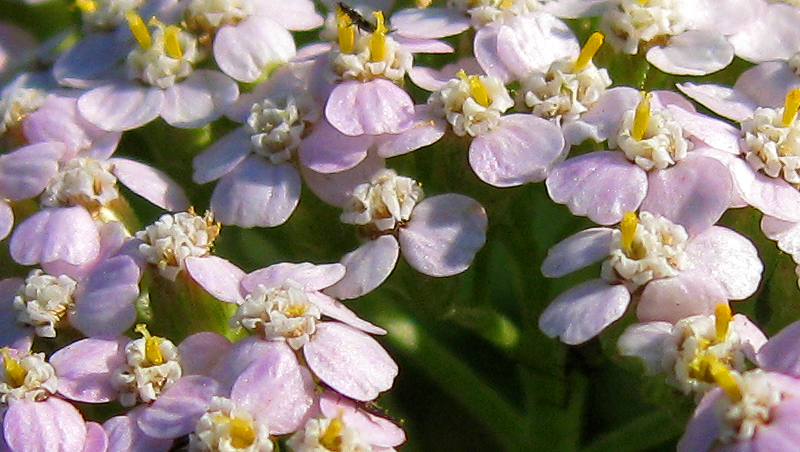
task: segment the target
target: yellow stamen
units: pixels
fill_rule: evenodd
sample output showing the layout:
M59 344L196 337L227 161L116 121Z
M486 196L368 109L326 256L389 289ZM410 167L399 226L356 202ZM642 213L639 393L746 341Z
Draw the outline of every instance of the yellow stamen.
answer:
M340 450L342 441L340 435L344 424L340 418L333 418L329 425L319 440L319 443L330 451L337 452Z
M182 55L182 49L178 37L181 30L177 25L171 25L165 28L165 48L168 55L176 59L180 58Z
M458 78L468 83L470 88L471 94L475 101L482 106L487 107L490 105L489 97L485 86L477 75L468 76L463 69L456 74Z
M648 0L638 0L639 4L645 6L647 4Z
M352 53L355 39L355 28L347 14L341 8L337 8L337 28L338 42L342 53Z
M716 341L721 342L725 340L729 327L729 325L732 319L732 311L727 303L716 305L715 311Z
M230 429L231 443L235 449L244 449L252 445L255 440L255 432L250 422L239 418L232 418L230 421Z
M510 8L514 4L513 0L502 0L500 4L499 9L506 9Z
M787 95L785 101L785 107L784 112L782 118L782 124L785 128L791 125L795 118L800 107L800 89L794 89L790 90Z
M625 213L620 223L621 239L621 244L623 251L626 255L630 255L632 252L632 248L636 230L638 223L638 219L636 213L631 211Z
M604 42L604 35L600 32L594 32L589 38L580 53L578 57L573 64L573 67L576 72L582 70L592 59Z
M303 304L293 304L295 305L290 305L287 309L287 315L290 317L298 317L303 315L306 311L306 306Z
M134 10L129 10L125 15L127 21L130 29L135 39L144 50L149 49L151 45L151 37L148 29L141 17Z
M75 0L75 6L83 12L94 12L97 8L97 4L92 0Z
M709 360L709 373L716 383L718 385L728 394L732 401L736 402L742 399L742 392L736 381L728 368L712 355L707 355L707 359Z
M375 62L384 60L386 53L385 35L388 33L388 29L385 27L383 14L382 11L374 11L373 15L376 19L376 29L372 34L369 44L371 61Z
M648 123L650 115L650 104L649 100L652 94L643 91L641 94L641 99L636 109L631 135L635 140L641 140L644 136Z
M2 355L4 368L6 375L8 379L7 383L14 388L18 388L24 384L26 373L19 362L10 355L8 351L8 347L0 348L0 355Z
M143 336L145 340L145 359L153 366L164 364L164 359L160 349L160 345L163 338L155 336L151 336L145 324L137 324L135 331Z

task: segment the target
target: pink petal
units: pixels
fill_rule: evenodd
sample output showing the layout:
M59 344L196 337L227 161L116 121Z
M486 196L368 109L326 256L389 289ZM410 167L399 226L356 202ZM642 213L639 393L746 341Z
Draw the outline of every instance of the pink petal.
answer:
M539 319L538 324L543 333L550 337L559 337L563 343L573 345L582 343L596 336L604 329L624 314L630 301L630 292L622 285L610 285L599 279L593 279L580 284L559 295L544 311Z
M649 62L659 69L669 74L686 75L705 75L723 69L732 62L734 54L733 48L721 33L702 30L689 30L675 36L670 37L666 46L655 46L648 50L646 57Z
M294 352L288 347L273 349L269 354L263 354L249 365L241 374L231 390L231 398L242 407L255 414L261 414L268 422L270 432L278 435L290 433L298 429L304 421L313 404L315 384L305 368L301 366Z
M476 201L466 196L452 193L439 195L424 200L414 208L410 220L399 232L399 240L402 253L407 262L415 269L426 275L440 277L455 275L464 271L469 267L475 255L485 244L488 219L484 208Z
M717 400L721 397L726 397L720 388L715 388L708 392L701 400L687 426L684 434L681 438L677 446L677 452L705 452L709 451L717 440L722 424L722 420L717 411Z
M365 134L372 135L377 135L385 133L395 134L403 132L410 126L413 119L414 110L413 101L407 92L387 79L377 78L367 82L347 81L337 84L331 92L325 107L325 116L331 125L345 135L356 136Z
M93 260L98 254L100 250L100 240L98 231L93 219L83 207L71 207L46 209L33 214L17 226L10 240L9 246L10 254L14 260L23 265L33 265L41 262L64 261L70 264L79 265Z
M463 12L450 8L430 7L425 9L409 8L398 11L391 16L390 23L398 35L411 38L419 38L434 39L459 34L469 28L469 20Z
M270 18L260 15L256 15L245 19L237 24L223 26L217 31L213 45L214 56L221 70L238 81L253 82L262 77L269 68L290 61L296 52L295 43L290 33L281 25Z
M78 101L78 108L80 112L87 120L104 130L111 131L123 131L137 128L149 122L158 116L161 111L164 100L164 94L162 90L154 87L125 84L120 83L99 86L83 94Z
M795 222L800 221L800 192L794 187L784 180L779 178L772 178L754 170L748 163L741 159L735 159L730 162L729 167L735 183L745 201L765 214L787 221Z
M182 211L187 209L190 203L181 186L171 179L163 172L143 163L121 158L108 159L114 166L113 173L121 182L134 192L161 208L172 211Z
M323 17L316 12L314 3L309 0L295 0L291 2L286 2L282 0L260 0L257 5L256 9L261 16L267 16L289 30L309 30L323 25L324 21Z
M776 108L783 107L786 94L791 89L800 87L800 80L791 67L785 61L768 61L751 68L742 73L734 85L734 89L751 99L755 106L764 106Z
M504 64L513 74L518 79L532 72L546 72L553 61L563 59L575 59L580 52L580 44L566 23L550 14L541 12L533 12L525 15L518 15L500 27L497 38L497 52Z
M209 293L216 298L224 302L240 304L244 301L240 291L240 285L246 273L230 261L220 257L211 255L203 257L188 257L185 261L186 269L190 276Z
M324 289L341 280L345 273L345 267L338 263L317 265L306 262L301 263L277 263L265 268L253 271L242 279L242 287L249 292L254 291L259 284L268 287L279 287L285 285L287 280L291 280L300 285L304 291L310 292Z
M684 270L676 277L653 280L646 284L641 294L637 309L637 315L640 321L664 321L673 323L683 318L695 315L709 315L714 313L714 308L720 304L726 304L728 300L720 284L703 271L693 270Z
M183 128L193 128L205 125L222 115L227 108L235 101L239 93L238 85L228 77L216 71L200 69L195 71L187 78L164 90L164 100L160 113L163 119L172 126Z
M506 83L510 82L514 77L511 70L507 67L504 61L498 53L497 49L499 28L494 26L488 26L480 29L476 32L473 42L473 49L475 57L480 66L485 73L499 78Z
M185 375L207 375L216 366L223 355L229 351L232 346L231 342L223 336L217 333L209 331L205 331L190 335L182 341L178 346L179 355L181 356L181 366Z
M55 142L46 142L25 146L0 156L0 198L17 200L34 197L41 193L58 171L58 160L66 149L63 144Z
M451 53L455 50L451 45L446 42L437 40L408 38L398 36L395 38L405 51L412 53Z
M136 308L134 303L139 295L140 270L137 264L130 256L120 255L102 262L83 280L79 283L75 298L75 309L70 313L69 318L71 324L85 334L89 336L115 336L121 334L133 324L136 318Z
M143 433L136 424L136 419L142 411L141 409L135 409L122 416L116 416L106 421L103 425L109 439L109 447L107 452L167 452L171 447L173 443L173 439L159 439L148 436Z
M178 437L189 433L194 430L195 424L201 415L205 412L212 397L218 394L218 384L213 379L197 375L183 376L168 388L153 403L143 410L137 421L139 428L146 434L152 437L165 439Z
M51 356L49 362L54 366L58 375L59 393L68 398L75 401L91 403L103 403L117 398L119 391L112 383L111 374L125 362L125 354L124 349L129 341L126 337L115 339L109 339L89 338L80 340L58 350Z
M86 440L82 452L107 452L109 445L109 439L105 431L101 425L95 422L86 422L87 431Z
M770 339L758 352L758 363L765 370L779 372L796 377L800 377L800 354L798 354L797 344L800 339L800 322L795 322L784 328Z
M609 256L611 247L612 228L591 228L577 233L561 241L548 250L547 255L541 265L541 270L544 276L550 278L558 278L578 270L601 260Z
M211 200L211 209L219 221L224 224L240 226L246 228L257 226L270 227L284 223L294 211L299 201L301 186L299 174L291 163L283 163L275 165L256 155L251 155L218 182Z
M317 324L317 331L303 349L303 353L310 368L322 381L341 394L359 401L373 401L380 393L390 389L398 372L397 365L379 343L365 333L337 322L322 322Z
M702 114L694 113L672 106L668 106L668 110L672 113L673 117L689 135L691 139L695 141L699 140L704 144L732 155L738 155L740 152L740 130L727 123ZM693 151L698 151L696 147Z
M579 144L589 137L597 142L605 141L613 134L617 133L618 128L623 116L627 111L635 108L639 101L640 95L636 89L624 86L607 89L595 104L576 121L563 125L563 132L569 144Z
M86 437L86 425L82 416L73 405L55 397L51 397L43 401L37 402L21 399L11 399L3 421L4 435L10 449L15 452L73 452L82 450Z
M251 153L250 142L250 136L243 127L239 127L216 141L210 146L204 150L194 158L192 164L194 172L193 175L193 181L198 184L203 184L218 179L231 171L238 165Z
M411 128L397 135L385 135L386 140L381 140L378 144L378 153L381 157L388 158L395 156L404 154L434 143L441 139L447 129L447 123L444 118L434 117L429 113L430 108L426 105L416 106L415 115L415 120Z
M350 299L359 297L372 291L385 281L394 269L399 255L399 244L393 236L383 236L368 242L343 257L340 262L347 267L347 272L342 280L323 291L337 299Z
M8 203L4 201L0 200L0 240L3 240L10 232L13 226L14 222L14 218L13 211Z
M741 92L729 87L711 84L694 84L689 82L676 85L683 93L721 116L735 120L740 122L751 117L754 111L757 106L753 99Z
M686 158L669 168L651 171L648 178L648 192L639 209L664 216L673 222L684 226L689 234L693 235L705 230L720 219L731 203L731 195L733 191L732 181L726 166L713 158L690 154Z
M765 235L771 240L776 241L780 250L791 255L795 261L800 260L800 227L800 223L784 221L776 218L764 215L761 221L761 228Z
M250 364L261 357L284 352L280 351L276 352L275 349L285 349L291 351L291 349L285 342L271 341L265 341L254 336L249 336L237 342L226 352L219 356L216 364L209 374L213 378L220 384L220 393L225 394L230 393L231 389L239 376Z
M758 15L749 16L758 20L750 20L741 23L739 32L728 38L735 49L737 56L752 62L762 62L772 60L786 60L792 57L800 46L800 35L796 26L800 19L800 13L795 6L773 2Z
M362 319L355 313L346 307L345 305L331 297L319 292L312 292L307 294L311 302L318 306L323 315L339 321L367 333L379 335L385 335L387 331Z
M617 345L621 356L633 356L642 359L645 364L647 374L653 374L665 370L662 363L664 359L664 355L666 346L672 339L672 333L673 325L668 322L649 322L634 324L628 327L619 338Z
M756 291L760 282L762 272L764 268L754 244L746 237L730 229L719 226L713 226L697 236L690 239L686 250L687 256L695 267L703 269L723 287L726 299L739 300L749 297Z
M626 211L636 211L646 195L648 184L646 171L626 159L623 153L616 151L597 151L575 157L567 160L552 171L546 182L548 194L554 202L567 205L571 213L575 215L586 216L598 224L609 225L619 222Z
M321 173L336 173L353 168L366 158L368 150L375 143L372 136L362 136L352 137L343 134L323 119L317 123L310 135L301 142L298 152L302 165L314 171Z
M502 117L498 127L473 139L469 149L469 157L470 165L481 180L497 187L517 186L529 182L540 182L546 178L555 164L564 157L564 138L559 127L550 121L531 115L513 114Z

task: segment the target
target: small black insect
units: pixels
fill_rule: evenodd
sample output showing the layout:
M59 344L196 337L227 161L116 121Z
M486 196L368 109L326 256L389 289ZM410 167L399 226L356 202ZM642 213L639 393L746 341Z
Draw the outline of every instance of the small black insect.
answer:
M364 17L357 11L350 6L342 2L337 2L338 9L350 19L351 23L357 27L361 30L368 33L374 33L377 29L375 24L371 22Z

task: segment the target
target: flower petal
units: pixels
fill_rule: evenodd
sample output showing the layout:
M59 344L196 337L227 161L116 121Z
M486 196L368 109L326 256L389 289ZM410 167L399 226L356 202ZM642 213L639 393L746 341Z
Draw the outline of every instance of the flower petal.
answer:
M58 170L58 160L66 149L63 144L55 142L46 142L25 146L0 156L0 199L20 200L36 196L43 191Z
M726 304L728 300L722 287L717 281L709 277L707 273L700 270L687 270L681 272L678 276L650 281L644 288L641 294L637 308L637 315L640 321L664 321L673 323L683 318L695 315L709 315L714 313L714 308L720 304Z
M213 396L217 395L219 387L216 381L208 377L197 375L183 376L168 388L151 404L143 410L137 421L138 427L146 434L152 437L165 439L178 437L193 432L196 422L206 410Z
M413 100L405 90L387 79L376 78L368 82L346 81L335 86L331 92L325 107L325 116L331 125L345 135L352 136L365 135L377 135L386 133L395 134L402 132L412 125L414 110Z
M172 126L183 128L193 128L205 125L221 116L225 111L236 99L239 93L238 85L230 78L218 72L211 70L195 70L189 77L164 90L164 100L160 113L163 119Z
M571 273L601 260L609 256L611 248L612 229L606 228L591 228L579 232L563 240L550 248L541 266L541 270L544 276L550 278L557 278Z
M244 301L242 296L240 287L242 280L246 273L234 264L227 260L217 256L211 255L200 257L189 256L185 261L186 270L197 283L210 294L216 298L224 302L240 304Z
M254 15L236 24L223 26L217 31L213 45L213 52L218 65L223 72L239 81L246 82L254 82L264 75L270 68L289 61L296 53L295 43L291 35L284 27L274 20L263 15Z
M430 7L423 9L409 8L398 11L391 16L390 22L398 35L411 38L435 39L459 34L469 28L469 21L466 15L460 11L451 8Z
M82 450L86 436L86 425L82 416L72 404L55 397L50 397L43 401L37 402L21 399L9 400L9 404L3 420L3 428L6 441L10 449L15 452L73 452Z
M126 362L125 347L129 340L123 336L117 339L88 338L80 340L58 350L50 357L49 361L56 370L58 377L58 390L61 395L75 401L90 403L103 403L116 399L119 394L119 390L112 382L111 374Z
M345 273L345 267L339 263L318 265L307 262L301 263L278 263L252 272L242 278L242 287L249 292L254 291L259 284L268 287L277 287L284 286L287 280L291 280L301 286L303 290L309 292L322 290L341 280Z
M550 121L531 115L513 114L502 117L498 127L473 139L469 149L469 162L476 174L485 182L498 187L516 186L529 182L540 182L546 178L555 164L564 157L564 138L559 127Z
M733 48L721 33L703 30L690 30L671 37L665 47L657 45L648 50L646 57L649 62L659 69L669 74L684 75L705 75L723 69L732 62L734 54Z
M223 355L229 351L232 346L231 342L223 336L217 333L209 331L205 331L193 334L184 339L178 346L178 351L181 358L181 365L184 375L206 375L216 366Z
M394 269L399 255L399 244L393 236L383 236L363 244L355 250L345 255L340 262L346 266L347 270L344 278L334 285L323 292L338 299L350 299L359 297L372 291L385 281Z
M319 307L322 314L326 316L339 321L352 327L371 334L384 335L387 333L385 330L362 319L355 313L349 309L342 303L329 296L319 292L312 292L307 294L310 301Z
M82 207L71 207L67 208L52 208L39 211L30 216L16 227L11 237L9 245L10 254L15 261L23 265L31 265L56 261L63 261L69 264L78 265L89 262L97 256L100 250L100 239L98 230L90 214Z
M372 414L361 408L352 401L332 391L327 391L319 396L320 412L330 419L340 417L344 424L355 428L363 440L371 445L386 448L396 447L406 441L406 435L403 429L390 420L380 416Z
M238 165L251 153L250 142L250 136L243 127L239 127L216 141L210 146L194 157L192 164L194 172L193 181L198 184L203 184L218 179L231 171Z
M336 173L348 170L353 168L366 158L369 149L375 141L369 136L352 137L343 134L323 119L318 122L311 133L301 142L298 152L302 165L314 171L321 173Z
M532 72L546 72L554 61L567 58L572 59L577 57L580 52L580 45L577 39L566 23L551 14L540 12L533 12L523 15L517 15L500 27L497 38L497 52L505 65L514 75L518 79Z
M746 237L733 230L719 226L713 226L700 234L690 239L686 249L687 256L697 268L702 268L724 288L726 299L739 300L749 297L757 290L764 267L759 257L755 245Z
M161 111L164 100L164 94L161 89L149 86L142 86L121 83L103 85L84 93L78 100L78 108L81 114L89 121L103 130L112 131L123 131L137 128L149 122L158 116Z
M409 221L399 232L399 241L401 250L406 261L415 269L426 275L440 277L455 275L464 271L469 267L475 255L485 244L488 219L484 208L475 200L463 195L450 193L435 196L425 199L415 207Z
M563 343L573 345L583 343L596 336L609 325L621 317L625 312L630 301L630 292L622 285L610 285L599 279L593 279L580 284L566 291L557 297L544 311L539 319L538 325L542 332L550 337L559 337Z
M69 317L70 323L76 328L88 336L115 336L121 334L133 324L136 318L136 310L134 302L139 295L140 268L130 256L121 255L102 262L83 280L79 283L75 298L75 308Z
M398 366L380 344L367 334L338 322L323 322L317 324L317 331L303 348L303 352L309 367L322 381L341 394L359 401L367 401L374 400L382 392L390 389L398 372Z
M299 174L291 163L283 163L275 165L256 155L251 155L233 170L221 178L216 187L211 200L211 208L217 220L224 224L240 226L246 228L257 226L270 227L284 223L294 211L299 201L301 186Z
M113 158L108 161L114 165L113 174L125 185L135 193L151 202L157 206L170 211L182 211L188 209L190 203L181 186L167 176L167 174L146 164L122 158Z

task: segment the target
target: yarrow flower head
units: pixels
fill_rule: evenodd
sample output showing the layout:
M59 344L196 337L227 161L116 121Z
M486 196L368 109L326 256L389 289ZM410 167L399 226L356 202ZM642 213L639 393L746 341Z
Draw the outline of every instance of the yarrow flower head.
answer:
M201 416L189 438L190 443L189 450L195 452L214 452L228 450L232 450L244 452L271 452L274 447L270 435L269 426L262 422L252 413L236 404L233 400L221 397L214 397L206 412Z
M66 275L53 276L46 274L41 270L37 269L32 271L27 277L23 286L19 288L18 295L13 299L14 307L19 313L17 320L22 323L33 326L38 337L56 337L55 327L74 305L73 295L78 282Z
M174 281L177 276L185 267L185 258L192 256L205 256L210 254L213 243L220 231L220 225L214 222L212 213L208 212L203 216L196 215L193 211L162 215L155 223L136 233L136 237L143 242L139 247L139 251L146 257L147 261L157 266L160 274L166 278Z
M136 329L143 337L129 342L125 347L125 364L114 370L111 376L112 383L119 392L119 399L121 404L126 407L134 406L138 401L149 403L157 399L159 395L177 381L182 375L182 370L179 359L178 349L170 340L150 334L144 325L140 324Z
M452 127L453 132L459 136L469 135L473 137L483 134L498 127L500 123L500 118L505 111L514 106L513 102L503 82L496 77L488 76L468 75L461 70L457 78L452 79L428 98L428 105L432 108L432 113L446 118Z
M88 31L112 31L120 25L125 23L127 14L131 11L138 9L145 0L77 0L74 5L80 10L83 26Z
M772 178L781 178L796 186L800 183L800 175L798 171L800 167L800 126L796 118L798 109L800 105L800 90L794 89L786 96L786 104L783 109L763 108L757 108L751 118L741 122L742 136L742 152L746 161L756 170L762 172Z

